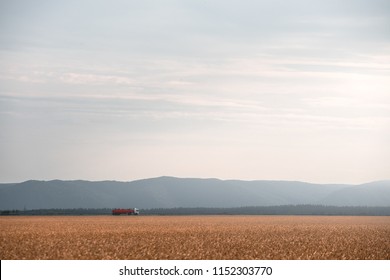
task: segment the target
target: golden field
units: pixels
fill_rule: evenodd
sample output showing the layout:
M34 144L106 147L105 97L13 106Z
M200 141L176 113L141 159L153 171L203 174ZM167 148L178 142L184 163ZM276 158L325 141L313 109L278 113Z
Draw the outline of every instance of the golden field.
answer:
M5 216L0 218L0 259L155 259L385 259L390 260L390 217L340 217L318 216L76 216Z

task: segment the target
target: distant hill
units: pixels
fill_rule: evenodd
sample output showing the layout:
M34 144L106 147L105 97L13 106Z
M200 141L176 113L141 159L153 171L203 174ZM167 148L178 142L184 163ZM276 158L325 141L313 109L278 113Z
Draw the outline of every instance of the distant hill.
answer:
M156 208L195 207L212 207L219 208L253 206L293 205L304 204L340 206L390 206L390 181L381 181L359 185L325 184L314 184L290 181L253 181L160 177L129 182L105 181L96 182L84 181L63 181L59 180L47 181L27 181L22 183L6 184L0 184L0 210L20 209L79 208L101 208L136 207L145 209Z

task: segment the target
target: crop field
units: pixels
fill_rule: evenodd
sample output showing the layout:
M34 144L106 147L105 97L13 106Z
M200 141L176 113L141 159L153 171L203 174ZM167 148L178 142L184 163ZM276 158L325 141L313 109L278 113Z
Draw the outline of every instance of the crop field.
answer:
M390 217L340 217L318 216L77 216L9 216L0 218L0 259L160 259L309 259L390 259Z

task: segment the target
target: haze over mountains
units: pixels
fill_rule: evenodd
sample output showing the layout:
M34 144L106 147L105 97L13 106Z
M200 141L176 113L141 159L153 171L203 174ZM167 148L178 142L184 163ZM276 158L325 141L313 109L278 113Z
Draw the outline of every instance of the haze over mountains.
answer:
M390 181L381 181L358 185L334 184L314 184L291 181L252 181L184 178L166 177L159 177L129 182L105 181L96 182L84 181L63 181L59 180L47 181L27 181L22 183L0 184L0 210L13 209L84 208L103 208L136 207L145 209L150 208L195 207L231 207L310 204L340 206L390 206Z

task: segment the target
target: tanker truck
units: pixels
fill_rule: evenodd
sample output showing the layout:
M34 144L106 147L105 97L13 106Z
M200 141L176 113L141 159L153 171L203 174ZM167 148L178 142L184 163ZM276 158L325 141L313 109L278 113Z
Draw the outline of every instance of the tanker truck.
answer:
M112 210L112 215L122 215L120 214L127 215L139 215L139 209L135 208L124 209L122 208L117 208Z

